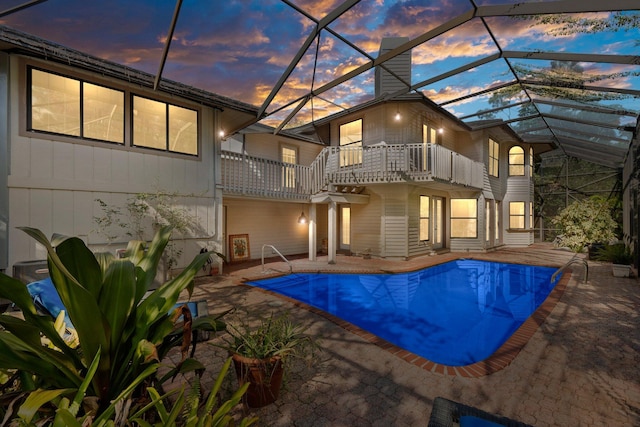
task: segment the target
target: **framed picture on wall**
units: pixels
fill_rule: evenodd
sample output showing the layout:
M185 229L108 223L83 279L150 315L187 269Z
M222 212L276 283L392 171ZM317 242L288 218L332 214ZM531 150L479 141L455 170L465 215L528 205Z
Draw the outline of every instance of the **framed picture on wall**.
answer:
M248 234L238 234L234 235L229 235L229 246L230 262L236 262L250 259L249 237Z

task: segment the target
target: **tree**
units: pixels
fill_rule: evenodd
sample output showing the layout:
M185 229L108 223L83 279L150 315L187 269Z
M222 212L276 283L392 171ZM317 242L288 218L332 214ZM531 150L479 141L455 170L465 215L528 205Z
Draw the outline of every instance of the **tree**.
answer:
M612 241L616 238L615 231L617 225L611 214L611 203L607 200L598 196L592 196L592 197L574 202L560 212L557 216L552 219L552 223L559 228L561 234L557 237L555 242L558 247L567 247L577 253L582 252L585 246L594 243L607 243Z

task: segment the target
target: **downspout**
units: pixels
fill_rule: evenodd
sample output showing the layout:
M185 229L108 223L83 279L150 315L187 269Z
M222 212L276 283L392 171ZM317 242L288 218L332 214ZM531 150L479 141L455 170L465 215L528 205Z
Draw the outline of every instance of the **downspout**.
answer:
M8 267L8 246L9 224L9 203L8 182L9 166L10 162L9 157L9 95L9 55L5 53L0 53L0 271L5 271Z

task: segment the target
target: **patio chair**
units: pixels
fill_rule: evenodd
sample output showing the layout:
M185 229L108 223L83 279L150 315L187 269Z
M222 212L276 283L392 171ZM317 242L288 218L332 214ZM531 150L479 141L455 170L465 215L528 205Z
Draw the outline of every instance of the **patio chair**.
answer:
M533 427L533 426L511 419L498 415L486 412L474 407L469 406L440 397L435 397L433 406L429 421L428 427L451 427L455 426L466 427L499 427L503 426L514 427Z
M65 310L65 324L68 329L73 329L73 325L52 281L49 276L45 279L29 283L27 287L34 303L39 312L49 315L55 319L61 310ZM208 310L206 300L197 300L199 301L177 302L174 308L187 304L194 320L199 317L208 315ZM193 330L193 337L195 342L207 341L210 337L209 331L199 330ZM177 321L182 321L181 316Z

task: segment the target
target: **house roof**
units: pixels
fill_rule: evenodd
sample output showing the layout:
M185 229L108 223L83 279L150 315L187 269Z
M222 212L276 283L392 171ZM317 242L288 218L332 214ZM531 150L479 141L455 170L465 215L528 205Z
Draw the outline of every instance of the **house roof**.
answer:
M559 148L564 154L619 168L637 131L640 112L640 8L635 0L556 0L552 1L478 0L425 1L421 0L326 0L248 0L241 2L220 2L151 0L88 2L81 0L6 0L0 13L0 43L59 60L99 67L94 58L104 60L110 67L137 77L144 86L179 92L225 110L225 130L232 131L257 122L280 131L297 128L372 102L391 101L418 94L474 129L484 120L502 120L525 142ZM413 62L408 74L391 72L399 87L398 91L375 94L375 70L385 69L409 51ZM32 36L30 46L21 45L11 36L20 33ZM399 41L396 47L380 50L382 39L392 37Z

